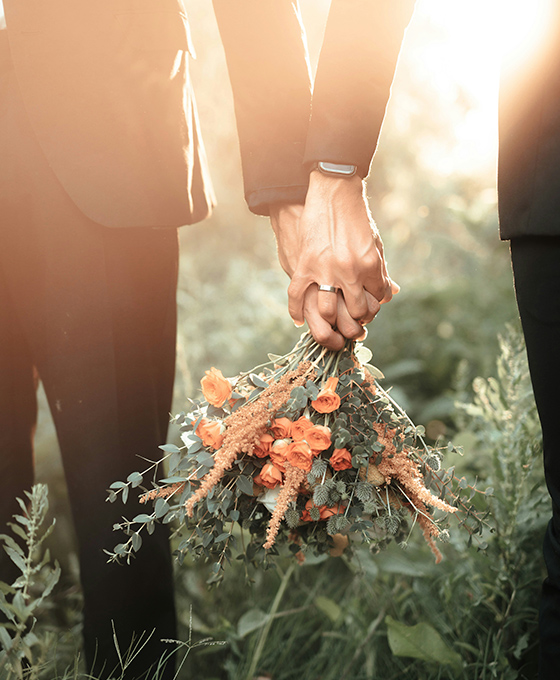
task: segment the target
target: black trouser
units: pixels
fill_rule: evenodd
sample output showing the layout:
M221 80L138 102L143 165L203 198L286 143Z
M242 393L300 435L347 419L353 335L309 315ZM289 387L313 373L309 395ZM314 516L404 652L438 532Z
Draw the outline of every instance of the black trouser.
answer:
M33 435L36 417L36 375L42 380L58 435L79 547L80 572L84 596L84 640L87 665L97 673L103 664L107 676L117 663L112 631L113 621L121 651L125 653L132 639L156 631L126 678L136 678L169 647L159 640L176 637L171 558L166 528L160 525L152 536L145 535L141 551L130 566L109 565L104 551L123 539L111 529L123 514L130 517L140 512L140 505L104 502L109 484L146 465L138 456L153 460L165 439L174 377L178 246L176 229L109 229L89 221L71 201L49 167L30 129L9 58L5 31L0 31L0 522L1 532L17 507L14 500L33 484ZM2 560L0 578L10 578L10 564Z
M540 640L540 680L556 680L560 672L560 439L557 433L560 418L560 237L522 237L511 240L512 259L518 305L524 332L534 393L543 431L544 466L547 485L552 499L552 518L547 529L544 542L544 555L548 576L543 585L539 620Z

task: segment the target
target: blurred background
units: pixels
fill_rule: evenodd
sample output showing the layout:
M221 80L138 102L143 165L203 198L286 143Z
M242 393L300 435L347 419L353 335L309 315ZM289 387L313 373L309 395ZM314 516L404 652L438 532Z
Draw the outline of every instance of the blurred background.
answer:
M527 28L527 21L513 22L500 34L506 3L499 0L420 0L407 33L379 146L368 182L368 194L373 214L383 238L391 274L402 290L371 324L366 342L375 355L372 362L385 373L384 387L393 386L392 394L417 424L425 424L430 440L449 439L465 447L464 469L478 471L474 456L480 456L480 443L473 428L465 426L455 402L470 398L473 378L495 375L499 335L508 323L518 324L507 245L498 239L496 173L498 78L504 39L516 41ZM203 131L219 205L209 221L181 229L181 269L178 295L179 323L175 412L183 410L186 396L195 394L204 371L215 365L228 377L264 361L268 352L283 354L300 337L287 314L287 278L278 265L272 231L267 220L251 215L244 204L233 107L223 53L210 1L185 0L198 58L190 63ZM49 484L52 511L58 522L52 549L64 568L66 593L79 601L72 533L55 436L43 399L37 438L38 479ZM300 0L313 65L318 56L330 0ZM192 568L183 585L189 601L203 596L205 574ZM195 619L201 631L215 631L221 611ZM235 677L231 674L216 670L215 677ZM430 562L422 552L421 564Z

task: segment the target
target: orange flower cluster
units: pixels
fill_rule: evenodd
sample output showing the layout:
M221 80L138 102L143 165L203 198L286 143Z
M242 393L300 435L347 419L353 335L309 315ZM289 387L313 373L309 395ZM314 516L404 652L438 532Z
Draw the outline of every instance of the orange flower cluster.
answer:
M265 433L261 437L253 450L252 455L262 458L268 458L259 475L255 476L255 482L269 488L274 488L283 482L282 474L286 472L286 465L298 468L307 473L311 470L313 459L323 451L329 448L331 444L331 431L327 426L315 425L306 417L301 417L298 421L293 422L286 418L275 419ZM282 438L275 439L275 435Z
M192 517L196 503L206 497L211 489L221 480L225 471L230 469L236 459L243 453L251 454L265 432L272 414L276 413L287 401L293 388L299 386L304 385L312 370L310 362L302 362L297 369L288 372L275 383L263 391L255 401L246 403L224 420L225 429L221 447L214 455L214 466L202 480L199 487L188 500L185 505L188 517Z

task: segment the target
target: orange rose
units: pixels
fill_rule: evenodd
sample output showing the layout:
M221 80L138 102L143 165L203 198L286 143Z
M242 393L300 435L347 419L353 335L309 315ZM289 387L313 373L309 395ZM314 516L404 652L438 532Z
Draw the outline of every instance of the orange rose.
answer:
M311 406L319 413L331 413L340 407L341 400L339 396L336 392L336 388L338 381L338 377L332 377L327 380L325 385L318 395L316 400L311 402Z
M202 418L196 430L195 434L201 438L204 446L217 450L221 447L223 440L222 427L220 421L213 421L206 418Z
M312 422L308 419L302 415L297 421L292 423L290 430L291 437L296 441L299 441L305 438L305 431L313 426Z
M286 456L287 460L291 465L307 472L311 471L313 456L313 454L308 444L303 441L297 441L288 445Z
M329 448L331 444L331 432L328 427L320 425L316 425L306 430L305 435L305 439L314 453L325 450Z
M348 469L352 468L352 454L345 448L340 449L335 449L333 453L330 458L330 464L333 469L337 471Z
M344 512L345 507L338 504L332 507L328 507L325 505L319 506L315 506L312 499L309 499L306 504L305 509L302 514L302 521L313 521L309 512L311 508L316 507L319 509L320 515L320 520L324 520L334 515Z
M270 429L277 439L281 439L289 437L292 425L292 421L285 417L277 419L274 420Z
M282 472L271 463L266 463L263 467L260 472L255 478L255 482L270 489L272 489L282 483Z
M200 382L203 394L206 400L212 405L216 407L221 407L230 397L232 392L232 388L228 380L224 378L220 370L212 367L210 371L206 371L204 376Z
M273 464L283 472L285 472L285 466L287 459L287 455L288 447L292 440L289 439L278 439L272 444L271 449L269 455L271 460Z
M274 437L269 434L263 434L260 439L258 444L255 445L252 452L256 457L264 458L268 456L270 452L272 443L274 441Z

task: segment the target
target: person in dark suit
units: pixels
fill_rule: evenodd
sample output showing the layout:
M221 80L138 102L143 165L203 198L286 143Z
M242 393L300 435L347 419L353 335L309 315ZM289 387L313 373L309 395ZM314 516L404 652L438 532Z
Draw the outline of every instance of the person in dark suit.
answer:
M552 514L544 541L544 554L548 575L543 585L539 618L539 679L557 679L560 662L560 453L557 433L560 369L560 4L549 0L536 0L528 10L546 13L548 31L542 35L538 52L524 62L515 49L504 62L500 87L499 156L498 183L500 238L510 241L516 295L526 344L534 393L542 427L545 477L552 501ZM305 158L309 168L321 160L356 168L358 175L366 176L375 150L403 35L413 13L415 0L333 0L314 88L311 120ZM361 187L354 182L330 208L321 228L326 233L347 216L363 210ZM298 274L300 244L295 237L297 230L287 232L287 267L296 272L290 290L290 309L300 310L302 294L306 300L312 294L304 286L292 285ZM312 170L309 196L304 208L292 207L306 227L317 218L309 197L316 172ZM336 343L335 331L326 327L336 311L319 305L311 312L319 314L331 342Z
M0 32L0 523L3 527L17 509L14 499L32 486L37 381L44 385L59 440L77 537L84 602L84 636L87 667L97 677L107 677L118 665L113 634L124 651L135 641L144 645L125 677L138 678L169 649L161 640L176 637L172 567L165 527L156 527L129 568L107 563L104 550L113 547L112 525L120 520L121 508L104 502L108 485L137 469L139 456L151 459L165 440L172 393L175 353L175 296L178 256L177 227L205 219L214 203L188 69L193 50L182 0L4 0L5 26ZM317 172L310 188L306 157L318 142L308 131L311 93L308 64L297 3L290 0L214 0L214 5L226 53L235 100L247 204L254 213L272 216L282 263L295 282L296 300L290 311L299 324L306 317L314 334L326 344L337 345L346 337L357 337L393 289L385 268L381 243L373 228L361 193L355 215L349 213L315 260L323 235L300 232L300 224L323 224L315 213L332 200L361 189L361 179ZM3 556L0 577L9 581L11 565ZM317 160L335 160L326 147ZM307 196L306 218L299 219ZM328 126L330 102L324 114ZM360 174L368 170L360 159Z

